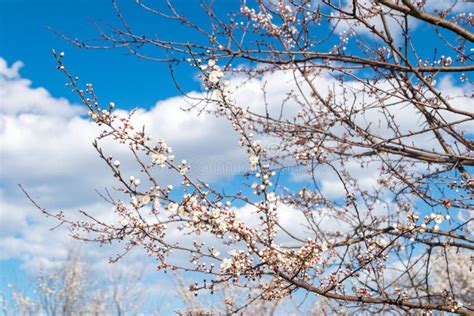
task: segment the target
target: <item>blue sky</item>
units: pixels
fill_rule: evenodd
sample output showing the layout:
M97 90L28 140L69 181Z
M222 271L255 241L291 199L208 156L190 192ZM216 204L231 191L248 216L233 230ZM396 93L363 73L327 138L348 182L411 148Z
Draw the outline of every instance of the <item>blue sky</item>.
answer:
M14 62L21 61L24 65L15 76L4 80L13 87L21 87L30 97L21 106L29 107L32 99L45 99L37 109L43 116L33 123L15 122L15 133L26 133L18 139L18 146L8 144L10 152L2 153L2 163L10 168L1 172L8 177L0 181L3 207L4 235L18 251L4 246L6 255L0 258L0 283L28 283L29 278L25 271L35 270L27 261L44 256L44 248L48 238L54 238L53 245L60 245L56 239L64 235L58 234L49 236L48 228L55 224L40 217L17 190L16 183L20 182L30 187L35 197L40 197L45 204L54 208L76 209L80 207L96 207L101 210L103 206L96 204L95 188L108 186L110 182L103 180L108 174L101 171L102 163L89 151L92 131L86 120L80 120L75 110L78 100L64 85L65 81L63 74L56 70L51 48L66 53L65 61L70 71L81 78L82 83L92 82L101 100L115 102L120 109L141 108L148 111L142 117L158 124L156 131L169 136L185 154L194 155L200 162L219 161L240 161L242 154L235 137L226 123L205 117L196 119L180 114L178 109L182 104L170 75L167 65L138 59L123 50L92 50L78 49L51 32L48 26L71 36L89 40L97 35L96 31L89 19L106 23L119 24L110 1L74 0L0 0L0 55L11 69ZM130 17L130 21L137 30L156 30L171 38L186 38L190 35L179 29L169 29L169 25L163 20L158 20L136 7L132 1L120 1L124 13ZM184 89L188 91L201 87L192 68L182 65L176 74L181 80ZM192 13L198 11L197 1L181 0L180 7L198 21L203 18ZM419 30L417 44L424 49L435 39L424 36L424 30ZM228 1L217 1L217 10L222 12L238 2ZM227 176L226 186L231 190L242 178ZM46 114L57 109L64 111L51 121ZM170 118L179 123L181 128L167 126ZM291 183L292 188L301 188L305 181ZM44 150L34 147L35 143L48 144ZM94 263L100 260L100 252L93 252ZM190 140L179 135L183 130L192 136ZM18 110L12 117L17 118L28 111ZM220 175L211 174L210 182L221 179ZM28 233L37 234L38 243L29 246L35 239ZM275 95L279 93L278 83L273 83ZM77 175L68 168L78 165ZM57 136L54 124L65 136ZM19 224L19 232L7 230ZM11 158L19 154L23 155L13 162ZM325 186L331 188L330 178ZM62 254L54 253L50 259ZM363 175L366 170L356 170ZM214 143L222 147L214 149ZM285 183L290 177L284 176ZM23 80L31 80L31 85ZM88 172L91 177L83 177Z
M73 38L91 39L97 35L91 20L119 25L118 20L110 1L70 0L66 1L54 0L39 1L17 0L0 0L0 27L2 31L0 35L0 55L10 63L20 59L26 65L22 70L22 75L33 80L33 86L44 86L54 96L59 96L74 100L74 96L64 89L64 77L55 68L55 62L51 54L51 49L67 52L68 62L73 70L79 73L84 80L93 80L97 90L103 98L114 98L119 106L128 108L137 106L148 108L158 100L178 94L170 77L167 65L133 58L125 50L100 50L90 51L78 49L50 31L48 26ZM156 19L142 11L131 1L122 1L124 11L131 16L132 23L139 29L144 28L162 30L167 28L167 24L162 20ZM192 1L181 1L187 8L197 10ZM188 79L192 77L188 70L177 74ZM193 87L192 80L184 80L187 89ZM177 35L174 30L166 30L171 35Z

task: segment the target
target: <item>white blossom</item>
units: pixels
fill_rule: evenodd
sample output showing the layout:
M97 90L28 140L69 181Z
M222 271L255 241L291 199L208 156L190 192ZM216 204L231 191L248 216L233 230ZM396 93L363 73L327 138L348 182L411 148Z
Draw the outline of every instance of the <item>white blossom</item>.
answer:
M149 203L151 199L150 196L146 195L142 197L142 200L143 204L147 204Z
M267 194L267 199L269 202L273 202L277 200L277 197L275 193L273 192L271 192Z
M220 253L217 249L213 248L211 250L211 255L215 257L217 257L221 254Z
M221 268L224 272L225 271L231 268L232 266L232 260L228 258L224 258L221 264Z
M128 220L124 218L120 220L120 224L123 226L127 226L128 224Z
M178 207L178 204L173 202L171 203L169 203L166 208L168 209L166 210L173 212L173 213L177 211Z
M441 224L443 222L444 218L441 214L434 214L433 212L432 217L437 224Z
M167 159L165 155L161 154L153 154L151 158L152 162L152 163L161 165L165 163Z
M259 160L259 158L257 156L253 155L249 157L250 166L252 170L255 170L258 162Z

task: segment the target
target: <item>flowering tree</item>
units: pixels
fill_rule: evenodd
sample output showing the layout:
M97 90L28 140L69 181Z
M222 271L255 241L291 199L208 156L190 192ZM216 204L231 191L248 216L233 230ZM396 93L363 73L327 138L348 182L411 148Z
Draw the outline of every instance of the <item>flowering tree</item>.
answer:
M223 193L220 185L210 185L192 177L189 171L193 162L177 162L166 140L147 134L145 127L133 122L133 113L114 112L115 103L100 104L91 83L84 89L63 64L63 54L55 55L58 65L89 111L90 118L104 129L93 144L119 184L116 188L122 198L111 200L120 223L102 221L90 213L81 211L87 221L75 221L62 214L45 213L70 225L75 238L107 244L123 240L125 251L141 246L156 261L158 269L194 272L205 277L192 286L192 291L214 291L218 284L231 284L248 290L250 303L254 299L276 300L302 292L324 298L328 303L372 312L390 310L405 312L412 309L470 313L474 308L459 291L460 279L469 265L474 247L471 235L474 181L472 177L474 114L470 94L472 65L473 16L462 12L469 4L458 1L368 0L336 1L278 0L245 2L225 14L215 11L211 2L200 2L208 24L194 22L170 2L153 5L137 0L137 5L158 19L167 19L171 27L186 29L192 41L166 40L166 34L150 35L136 32L116 2L112 2L122 25L111 29L98 28L102 37L101 43L65 38L82 48L123 48L140 58L168 63L178 87L179 81L173 69L182 64L196 70L202 80L202 92L185 95L197 110L209 112L226 119L240 137L239 144L248 156L248 166L240 191ZM106 138L127 146L139 168L133 177L124 174L120 161L104 153L100 145ZM176 188L157 179L162 173L178 175L182 184ZM297 174L305 180L303 188L284 180L285 173ZM243 97L255 84L260 88L251 90L258 104ZM465 269L452 268L449 253L463 253L452 263ZM441 283L435 277L441 266L446 280ZM327 178L336 179L329 185L324 183ZM278 89L268 90L277 81Z
M57 266L42 270L37 280L33 294L20 291L13 287L12 298L8 307L6 299L2 300L5 304L4 315L107 315L124 315L130 313L136 313L144 304L144 292L139 283L142 276L140 270L132 273L118 270L106 277L91 272L78 254L71 251L66 260Z

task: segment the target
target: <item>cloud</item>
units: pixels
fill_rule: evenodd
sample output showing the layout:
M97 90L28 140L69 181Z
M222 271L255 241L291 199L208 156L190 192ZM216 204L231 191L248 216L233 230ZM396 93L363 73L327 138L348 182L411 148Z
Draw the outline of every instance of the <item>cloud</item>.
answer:
M423 8L423 9L431 14L439 14L440 11L448 11L453 14L463 12L470 13L474 7L474 3L468 0L464 1L454 0L445 0L441 1L427 1Z
M380 14L376 14L372 13L374 7L378 5L372 0L357 1L358 8L362 8L358 12L358 16L365 16L367 22L379 32L383 34L386 33L383 21ZM350 29L355 35L370 36L375 36L371 30L361 23L353 19L345 19L337 20L337 19L332 22L336 28L336 32L348 32ZM402 39L404 21L403 17L390 15L391 9L384 6L379 8L384 12L384 16L388 30L389 30L390 34L395 41L398 41ZM344 1L344 4L341 9L346 12L352 12L353 8L353 1ZM409 23L411 28L415 28L419 25L418 20L413 18L409 17ZM335 14L340 15L337 11Z
M109 188L114 184L114 180L106 166L100 159L90 143L101 130L85 116L84 108L63 98L54 98L45 88L33 88L30 80L21 77L19 71L24 63L18 62L9 67L6 61L0 57L0 142L2 150L0 176L0 235L2 239L0 246L1 259L20 258L30 266L50 258L64 257L71 241L63 239L67 231L60 229L54 233L48 229L58 223L45 217L36 210L17 187L18 183L24 185L30 194L42 205L52 210L63 210L73 217L76 209L86 209L101 217L110 214L110 207L96 194L95 189ZM194 170L205 181L214 181L230 175L211 167L214 161L234 161L245 155L237 147L238 139L228 122L205 113L199 116L181 109L189 106L181 96L156 103L150 110L139 109L135 115L135 121L146 125L151 135L164 138L174 148L177 158L189 159L194 157L201 162L202 171ZM132 160L125 158L130 156L127 146L105 143L106 150L123 160L125 172L132 174L138 169ZM167 177L167 181L178 181L178 177L172 178ZM88 254L93 253L88 247Z
M428 13L436 16L442 11L449 12L450 16L463 13L468 14L474 7L474 3L468 1L454 0L444 0L440 1L427 1L422 10ZM386 21L388 31L396 43L400 43L403 38L404 26L405 22L404 17L400 14L387 7L382 5L380 8L383 10ZM370 0L360 0L356 2L361 9L359 13L360 16L370 16L366 21L383 35L386 31L380 14L375 15L371 12L375 7L380 5L376 1ZM336 31L340 32L352 30L358 35L369 36L375 36L371 30L362 24L352 19L337 20L337 25L333 22L336 27ZM418 19L408 16L408 24L411 31L425 24ZM346 12L352 12L352 7L353 1L347 0L342 2L342 9ZM397 13L392 15L389 13Z
M21 182L40 204L53 210L61 209L71 216L76 216L75 209L85 209L98 216L115 220L109 206L98 197L94 189L109 188L114 184L114 179L90 144L100 130L84 114L82 107L61 98L53 98L45 88L31 88L31 81L21 77L19 73L22 63L17 61L11 68L0 57L0 96L8 96L0 99L0 142L2 149L0 177L0 236L4 238L0 244L1 259L18 258L33 265L34 258L50 258L65 255L70 241L64 242L65 228L50 233L49 228L58 223L44 217L29 202L16 186ZM185 111L190 105L182 96L157 102L151 109L138 109L133 120L138 126L145 125L148 134L158 138L164 138L173 148L178 160L186 159L190 162L194 175L205 181L231 183L232 175L248 167L245 151L238 146L239 135L233 130L228 121L202 111L199 116L195 110ZM239 104L261 114L268 112L272 115L290 119L296 117L301 106L294 98L288 98L290 91L299 92L291 73L275 72L249 81L239 77L231 78L231 87L238 87L235 96ZM363 167L358 162L350 161L344 165L357 180L360 187L369 191L377 186L378 165L374 164ZM346 194L335 172L323 167L318 169L317 177L320 182L322 193L328 197L337 199ZM391 111L403 132L419 126L418 116L401 104L391 106ZM105 143L106 153L111 153L122 162L124 173L137 176L137 166L130 158L127 146ZM462 95L467 91L467 87L455 85L452 78L444 77L437 85L441 92L447 95ZM315 78L314 84L323 96L329 93L329 87L334 88L335 79L325 74ZM361 126L367 126L373 122L383 121L383 115L375 110L367 110L357 118ZM291 224L297 210L282 205L279 209L282 225ZM462 96L456 99L456 108L467 109L472 106L472 99ZM429 134L408 138L407 142L413 141L431 146ZM371 124L373 131L383 135L391 132L383 125ZM293 180L309 181L308 173L303 169L301 173L293 173ZM159 171L159 180L178 183L179 179ZM191 91L190 96L199 97L198 93ZM366 104L370 104L371 99L365 98ZM92 255L96 250L87 250ZM471 132L473 127L465 126Z
M350 108L354 122L362 129L368 131L382 139L396 138L400 135L406 135L399 140L404 145L444 154L444 151L432 132L426 125L426 119L417 108L407 101L405 96L397 88L396 83L385 80L381 80L374 85L379 89L380 93L374 94L367 93L363 83L355 81L346 81L342 88L339 81L324 73L313 80L312 84L325 99L331 93L335 96L331 100L336 108L346 109L348 113ZM353 159L349 158L343 162L334 162L334 166L340 171L344 170L356 180L360 190L372 191L380 186L377 180L381 172L382 162L369 157L365 159ZM451 75L440 76L434 84L437 90L450 104L453 109L466 112L473 107L474 102L470 96L471 85L457 83ZM282 74L281 72L276 74L274 79L271 74L264 76L259 83L249 82L248 85L261 86L264 82L269 100L270 116L278 117L281 101L285 97L281 91L289 92L297 90L293 82L289 82L291 74ZM315 179L320 183L322 193L328 198L339 198L347 194L338 176L330 167L320 164L315 172ZM300 125L309 124L317 124L322 120L315 115L307 117L313 121L300 120L297 116L298 110L306 111L296 101L291 99L285 103L282 115L282 121L295 122ZM458 123L468 117L440 109L439 113L443 121L453 124L453 129L473 134L474 126L470 122ZM262 106L263 102L256 87L250 89L257 91L249 97L244 84L241 93L244 97L236 97L239 101L244 100L243 104L248 104L251 109L264 117L266 109ZM300 167L291 169L293 180L311 181L312 174L305 168ZM328 127L332 133L344 139L347 132L341 124L336 124L332 127ZM426 164L416 164L408 166L412 171L421 173L426 172ZM324 117L326 110L320 108L317 103L309 106L307 112L314 111ZM301 84L301 90L305 95L310 96L309 88L305 84ZM293 144L291 134L287 132L288 144ZM428 92L425 94L427 105L432 94ZM329 113L327 120L333 120L334 116ZM353 148L354 152L364 151L360 148ZM295 151L304 149L293 145ZM391 158L398 159L399 157L392 154ZM353 140L362 140L354 135ZM383 108L379 106L382 101L385 106ZM329 91L328 87L333 87L333 91ZM388 118L392 123L387 123ZM448 142L454 141L448 138Z
M1 77L3 77L7 79L11 79L18 78L19 76L19 70L23 67L23 63L21 61L17 61L10 67L9 68L6 59L0 58L0 73Z
M9 68L5 60L0 59L0 71L2 83L0 90L1 99L0 126L0 142L2 146L1 192L0 211L1 259L20 258L27 270L36 271L41 267L50 265L59 258L65 258L69 247L81 247L91 262L98 262L120 251L120 246L100 249L95 245L76 242L64 237L67 233L66 227L60 227L54 231L49 230L58 223L44 216L34 208L18 188L17 183L23 184L35 200L52 211L63 210L69 217L78 218L77 209L84 209L97 216L112 222L117 220L109 205L100 199L94 190L113 186L114 180L90 143L101 130L85 116L82 107L63 98L53 98L45 88L32 88L30 80L21 77L19 71L23 63L18 62ZM178 159L187 159L191 163L193 173L205 181L217 181L225 179L248 167L245 151L238 146L239 135L234 132L229 122L224 118L218 118L204 111L199 115L194 111L183 111L190 106L182 96L157 102L150 110L138 109L132 118L136 126L144 125L149 134L157 138L164 138L173 149ZM287 95L287 89L281 89L281 84L296 89L289 74L277 73L257 80L252 80L242 84L243 78L233 78L233 85L242 85L236 96L240 102L257 111L266 111L262 83L266 81L268 109L273 115L279 113L281 102ZM121 160L125 173L137 176L137 167L129 157L128 147L115 144L105 143L106 152ZM290 102L285 107L284 115L291 116L297 113L297 104ZM291 220L293 211L281 206L282 221ZM161 175L164 180L177 182L178 178ZM197 92L191 92L191 97L198 97ZM117 110L122 114L126 114L125 110Z
M70 118L84 112L79 106L71 105L65 98L53 98L45 88L31 88L31 81L20 77L19 71L24 64L21 62L16 62L9 68L5 60L0 58L0 104L2 115L20 116L24 114L39 115L47 115L53 117ZM3 121L0 130L5 126Z

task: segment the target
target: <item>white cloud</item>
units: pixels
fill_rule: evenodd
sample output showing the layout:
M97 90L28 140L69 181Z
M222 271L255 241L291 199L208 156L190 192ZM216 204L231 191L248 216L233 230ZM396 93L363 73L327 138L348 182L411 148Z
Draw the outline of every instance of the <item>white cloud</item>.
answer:
M474 7L474 3L468 1L456 0L442 0L440 1L427 1L422 10L433 15L438 15L441 11L445 11L449 10L450 15L464 13L469 14ZM397 12L387 7L382 5L381 8L385 14L387 28L395 42L403 40L402 36L404 28L404 17ZM363 9L358 14L362 16L372 16L366 20L368 23L381 33L386 33L386 31L380 14L376 15L370 14L368 9L373 10L373 8L379 5L376 1L370 0L358 0L357 5ZM336 32L352 29L356 34L366 36L374 36L373 32L365 26L351 19L338 20L336 27ZM418 19L408 16L408 22L410 30L420 27L424 24ZM352 12L352 7L353 1L347 0L343 2L342 9L347 12ZM394 15L390 13L397 13Z
M23 64L21 61L17 61L10 67L9 68L6 59L0 58L0 72L1 76L7 79L11 79L18 78L19 76L19 71L22 66L23 68Z
M474 7L474 3L468 0L445 0L441 1L427 1L423 8L426 11L432 14L437 14L441 11L449 10L452 14L463 12L470 13Z
M52 211L63 210L73 216L76 209L86 209L102 217L111 213L106 203L101 200L94 190L112 186L114 180L106 166L100 159L91 144L99 129L83 115L83 107L71 103L65 99L52 97L45 88L31 88L31 81L21 77L19 71L23 64L17 61L10 68L4 59L0 59L0 128L1 160L0 234L3 238L0 244L1 259L20 258L31 267L52 258L64 257L71 241L63 236L68 233L63 229L53 232L48 229L58 223L46 218L36 210L17 187L18 183L24 185L33 198ZM151 135L164 138L174 149L178 159L195 157L206 162L198 166L194 172L207 181L216 180L229 174L222 174L222 170L211 168L213 161L229 161L234 162L243 156L241 151L236 151L238 139L227 122L204 113L199 116L181 109L188 106L181 96L159 102L149 110L138 109L134 120L145 124ZM123 161L125 173L138 169L128 157L128 146L103 145ZM87 250L88 255L92 253L93 247Z
M93 189L110 188L113 183L113 178L92 147L91 142L98 132L98 128L82 115L82 108L64 99L53 98L44 88L32 88L30 81L21 77L18 72L23 63L19 62L10 67L0 57L0 96L8 96L1 99L0 126L0 143L2 147L1 165L0 234L3 238L0 244L1 259L19 257L30 264L33 258L48 258L65 255L69 242L64 242L65 230L48 231L57 222L45 218L33 207L15 185L21 182L40 204L54 210L64 209L69 215L78 209L86 209L99 216L113 216L108 206L100 200ZM155 137L164 138L174 149L177 159L188 159L195 175L206 181L219 181L246 167L248 163L243 149L238 147L238 134L233 131L228 121L222 118L216 118L205 112L198 116L195 111L182 111L189 106L181 96L159 102L149 110L139 109L135 115L134 122L145 125L149 134ZM292 74L278 72L244 82L242 78L232 78L231 86L240 86L236 93L238 103L262 114L266 111L262 87L265 83L268 111L275 116L280 114L282 102L291 90L297 91ZM345 165L364 191L376 187L377 166L362 168L357 162L349 162ZM332 198L338 198L345 194L337 175L328 169L321 168L317 175L321 183L323 193ZM401 129L407 131L419 124L417 116L399 104L392 109L396 121L402 122ZM137 169L129 157L127 146L105 144L106 150L122 161L125 172L131 173ZM438 83L439 90L447 94L463 94L466 87L455 86L452 80L446 77ZM335 81L330 76L324 75L316 78L314 83L324 96ZM299 110L299 104L290 98L285 104L281 115L286 118L293 118ZM290 207L280 207L282 225L295 222L295 210ZM376 121L382 116L375 110L367 112L359 118L362 127ZM464 109L472 107L472 100L462 96L455 103L457 107ZM429 137L423 135L407 140L429 144ZM373 127L380 134L389 132L384 126ZM178 181L169 177L166 181ZM308 180L307 174L300 179ZM298 223L305 221L298 219Z
M396 84L386 81L379 81L376 85L381 92L376 96L365 93L363 83L352 81L345 82L344 88L355 93L345 93L339 83L331 77L323 74L315 79L312 84L325 99L330 92L334 93L333 103L343 107L353 107L353 119L361 129L368 129L372 134L384 139L396 138L398 134L408 135L412 132L420 132L419 134L402 137L401 142L407 146L414 146L428 151L433 150L443 155L444 151L435 139L434 134L425 126L426 118L395 88ZM344 162L344 168L336 161L334 165L340 172L343 168L356 180L361 190L371 191L381 186L377 181L382 163L368 159L350 159ZM470 95L470 85L456 83L453 77L449 75L441 76L435 87L454 109L468 112L474 106L474 102ZM292 82L288 83L289 74L283 75L279 73L273 79L269 74L261 80L267 83L266 87L270 105L274 107L270 109L271 116L276 117L275 112L279 111L281 102L284 97L282 90L286 92L297 89ZM329 198L337 198L347 194L338 175L328 166L322 165L317 167L315 174L316 179L320 182L322 193ZM461 123L456 122L467 117L448 111L438 110L445 122L454 124L454 130L460 130L470 133L474 133L474 126L471 122ZM262 115L266 115L263 106L263 98L259 98L257 92L250 97L236 98L244 100L243 104L249 104L252 109ZM293 121L300 107L293 99L285 104L283 120ZM306 168L295 168L292 175L294 180L311 181L311 175ZM330 128L331 132L343 138L345 131L339 124ZM426 165L410 166L413 171L425 172ZM302 84L302 90L306 95L310 95L307 86ZM387 124L387 117L396 122L397 128L392 124ZM382 98L385 105L383 110L378 105L381 101L376 98ZM297 121L301 126L306 121ZM245 96L246 86L241 93ZM332 85L335 91L328 91ZM286 89L280 88L283 83ZM355 152L362 148L354 148ZM329 120L334 118L329 114ZM318 105L313 105L316 110ZM427 99L431 94L427 93ZM249 85L254 84L250 81Z
M358 7L363 8L357 13L361 16L369 16L371 17L366 19L369 24L382 34L386 33L383 21L380 14L374 14L370 12L377 4L371 0L357 1ZM340 32L352 30L358 35L369 36L375 36L371 30L361 23L352 19L342 19L337 21L337 26L335 21L332 22L336 27L336 32ZM388 14L384 14L388 30L389 30L390 34L395 41L399 41L403 32L404 19L399 16L395 16ZM353 8L353 1L345 1L342 9L347 12L352 12ZM418 26L418 20L409 17L409 23L411 28L414 28ZM389 8L382 6L381 9L386 13L392 12Z
M12 115L19 116L23 114L42 115L46 115L54 117L69 118L79 114L83 112L81 108L70 104L66 99L62 98L57 99L51 96L49 92L43 88L31 88L31 81L20 77L19 70L24 65L20 62L14 63L12 67L8 68L4 59L0 59L0 104L2 115ZM0 126L1 130L4 126Z

